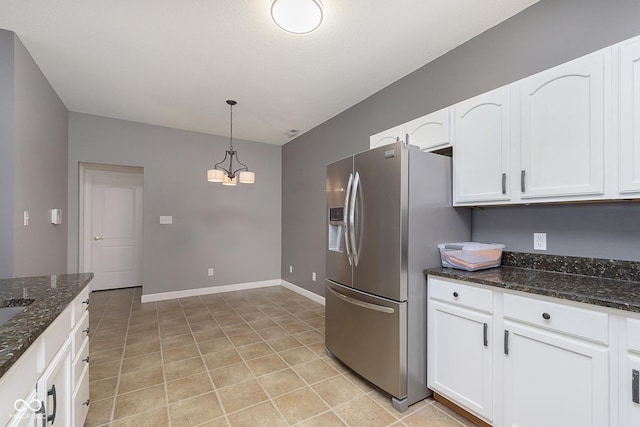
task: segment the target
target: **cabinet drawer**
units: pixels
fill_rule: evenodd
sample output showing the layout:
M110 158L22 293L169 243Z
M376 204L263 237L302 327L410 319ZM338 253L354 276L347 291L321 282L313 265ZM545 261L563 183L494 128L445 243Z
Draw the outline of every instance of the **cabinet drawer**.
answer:
M77 387L84 372L86 369L88 372L89 360L89 345L87 340L84 345L80 350L77 357L73 361L72 372L73 378L72 389L76 390L74 389Z
M73 321L72 326L76 324L79 321L83 314L87 312L89 307L89 285L87 285L78 295L74 300L72 304L73 308Z
M429 294L430 298L458 306L470 308L489 313L493 313L493 291L459 283L460 282L437 279L429 276Z
M628 349L633 351L640 352L640 320L632 319L627 319L627 339Z
M567 334L605 344L608 342L608 314L531 298L522 297L505 293L504 298L504 317L510 319L534 325L542 328Z
M88 340L89 321L89 317L87 312L85 312L85 316L81 318L81 319L74 329L73 332L73 340L72 357L75 357L84 343L85 340Z
M67 307L52 323L42 334L44 360L43 361L42 367L49 365L55 355L69 337L70 326L72 321L72 312L71 307Z
M71 414L73 418L73 422L72 426L77 427L83 426L87 416L90 402L89 399L89 385L88 370L86 370L80 381L79 385L72 395L71 407Z

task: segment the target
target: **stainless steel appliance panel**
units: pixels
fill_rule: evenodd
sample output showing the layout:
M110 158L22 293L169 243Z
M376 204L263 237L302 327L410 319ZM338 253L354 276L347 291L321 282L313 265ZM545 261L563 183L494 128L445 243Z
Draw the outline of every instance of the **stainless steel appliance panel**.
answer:
M353 156L327 165L326 188L326 218L328 238L327 242L328 248L326 252L326 277L348 286L352 285L351 251L347 233L346 220L343 216L342 224L334 218L330 218L331 209L343 208L343 214L348 215L348 198L353 178Z
M407 297L406 277L408 180L408 151L402 147L402 143L395 143L358 154L354 157L354 183L351 197L355 202L354 236L355 240L353 279L353 287L362 291L398 301L404 301Z
M398 399L406 398L407 388L407 303L374 297L326 280L326 346L333 354L355 371L374 384Z

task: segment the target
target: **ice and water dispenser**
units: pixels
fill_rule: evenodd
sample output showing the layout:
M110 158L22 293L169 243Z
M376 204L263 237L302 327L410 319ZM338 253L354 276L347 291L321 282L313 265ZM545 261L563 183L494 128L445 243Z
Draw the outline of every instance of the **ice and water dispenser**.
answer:
M344 216L344 207L329 208L328 235L328 249L332 251L343 252L344 250L344 235L345 237L344 229L345 225Z

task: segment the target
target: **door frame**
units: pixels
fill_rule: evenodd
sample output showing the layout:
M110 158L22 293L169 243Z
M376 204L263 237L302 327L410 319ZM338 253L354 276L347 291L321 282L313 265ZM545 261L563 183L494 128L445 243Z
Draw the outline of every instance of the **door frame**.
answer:
M78 272L85 272L85 253L84 249L85 245L85 211L86 171L100 171L107 172L137 174L141 175L143 183L143 213L144 211L144 168L140 167L83 162L79 162L79 172L78 181L79 191L78 214ZM141 257L140 264L141 270L143 266L143 257ZM139 244L143 245L143 239ZM140 250L143 251L143 246Z

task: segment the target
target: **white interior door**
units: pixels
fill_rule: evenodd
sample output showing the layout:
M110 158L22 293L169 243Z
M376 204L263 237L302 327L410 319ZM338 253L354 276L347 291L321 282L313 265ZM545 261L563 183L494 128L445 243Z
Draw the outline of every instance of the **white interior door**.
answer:
M139 286L142 282L142 243L143 175L139 173L101 170L85 170L84 179L84 271L93 272L92 290L99 290Z

